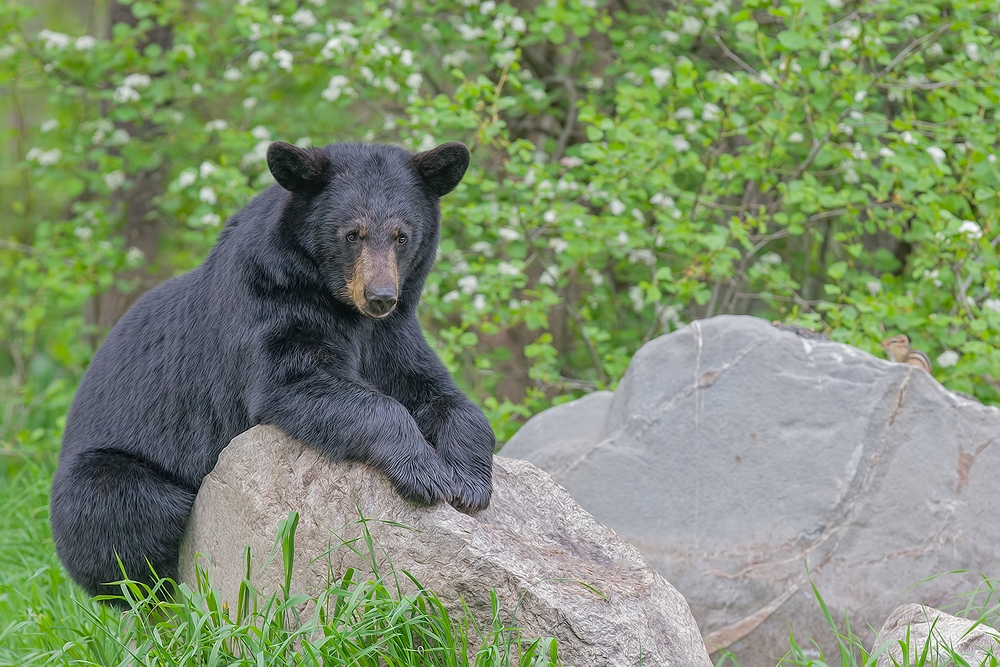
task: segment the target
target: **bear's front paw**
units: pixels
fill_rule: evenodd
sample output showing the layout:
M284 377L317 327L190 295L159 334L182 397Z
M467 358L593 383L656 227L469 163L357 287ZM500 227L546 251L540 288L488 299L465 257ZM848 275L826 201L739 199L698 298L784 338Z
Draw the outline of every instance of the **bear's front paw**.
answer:
M490 503L492 491L492 484L490 471L485 474L471 474L454 469L452 470L456 477L456 488L451 504L458 510L466 513L475 512L486 509Z
M384 471L396 489L404 498L417 503L426 505L441 502L450 502L455 496L455 485L452 471L437 458L429 447L425 445L426 454L406 459L400 459L385 467Z

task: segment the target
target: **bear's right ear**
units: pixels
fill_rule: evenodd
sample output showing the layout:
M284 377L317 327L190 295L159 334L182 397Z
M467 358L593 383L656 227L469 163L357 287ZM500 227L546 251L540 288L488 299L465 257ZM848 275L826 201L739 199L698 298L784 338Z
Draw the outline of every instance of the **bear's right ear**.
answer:
M279 185L290 192L307 192L321 189L328 178L330 167L330 159L323 150L314 148L300 148L288 143L278 141L270 144L267 150L266 158L269 170Z
M465 145L459 142L449 142L436 147L428 151L414 155L413 163L424 182L435 196L440 197L452 191L462 179L470 163L471 157L469 150Z

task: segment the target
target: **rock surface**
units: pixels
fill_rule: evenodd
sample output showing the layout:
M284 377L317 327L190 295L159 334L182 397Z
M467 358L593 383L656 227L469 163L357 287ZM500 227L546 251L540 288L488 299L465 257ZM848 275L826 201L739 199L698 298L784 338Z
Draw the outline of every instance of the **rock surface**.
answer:
M899 607L893 612L879 631L876 649L888 645L887 651L880 656L877 663L878 667L891 667L895 664L905 664L899 642L905 642L909 631L909 665L917 664L917 657L923 655L929 639L931 644L927 651L928 663L945 667L953 664L951 657L957 653L969 664L979 666L992 657L1000 658L1000 633L995 629L918 604L908 604Z
M835 645L807 580L806 566L836 620L849 613L852 629L871 644L874 628L900 603L912 599L939 606L978 585L977 573L1000 577L1000 495L995 491L1000 474L1000 411L946 390L922 369L879 359L838 342L806 339L756 318L725 316L696 322L640 348L614 394L606 423L589 437L556 438L552 434L577 432L580 409L562 405L535 417L501 450L542 466L589 512L639 549L648 561L685 595L710 647L734 651L742 667L772 667L788 648L789 624L798 639L815 638L829 656ZM968 573L942 577L906 591L929 576L962 569Z
M340 574L349 566L370 573L371 569L340 542L360 535L359 514L372 520L367 525L381 552L399 570L406 570L458 612L462 598L480 623L490 624L490 587L498 592L505 621L510 619L530 637L556 636L564 663L578 667L639 665L643 665L711 666L699 630L683 597L645 562L639 552L589 515L541 470L523 461L495 457L492 507L472 517L444 505L421 509L401 499L382 475L360 464L335 464L270 427L257 427L233 440L201 487L181 553L181 580L193 583L196 553L208 558L213 581L225 601L234 604L242 575L244 544L251 547L255 587L267 593L278 590L282 581L280 557L261 567L272 548L278 522L294 509L301 514L295 538L294 592L316 591L327 581L328 567ZM601 591L606 597L595 594L580 582Z

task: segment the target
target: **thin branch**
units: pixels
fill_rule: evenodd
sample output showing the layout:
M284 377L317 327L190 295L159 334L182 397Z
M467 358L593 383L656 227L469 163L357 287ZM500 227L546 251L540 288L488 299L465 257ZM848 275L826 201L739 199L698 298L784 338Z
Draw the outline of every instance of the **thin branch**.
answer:
M584 325L580 317L573 308L566 304L566 310L570 315L576 325L582 340L591 358L593 364L598 374L600 382L606 387L609 379L605 373L598 354L596 350L585 331Z
M881 78L885 76L889 73L912 52L918 48L922 48L926 44L942 34L952 27L953 22L950 22L915 40L908 45L897 54L880 74L876 78Z

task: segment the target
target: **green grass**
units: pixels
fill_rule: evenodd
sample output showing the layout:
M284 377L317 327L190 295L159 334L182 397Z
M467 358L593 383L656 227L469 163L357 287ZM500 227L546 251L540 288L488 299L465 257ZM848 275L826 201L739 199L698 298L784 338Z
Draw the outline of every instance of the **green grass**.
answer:
M350 568L315 598L290 593L296 519L294 514L280 526L278 545L287 576L281 590L264 595L244 580L234 609L222 603L202 572L194 589L162 579L153 590L125 581L120 587L128 608L122 613L91 600L67 578L56 557L48 526L47 499L52 465L28 463L8 478L0 500L0 665L156 665L160 667L188 665L290 665L423 666L530 667L559 664L555 639L525 638L500 615L500 600L493 594L493 613L488 626L479 626L469 613L451 614L435 594L414 582L417 593L404 594L396 582L407 573L391 569L366 579ZM360 548L375 549L369 538ZM158 592L171 591L166 602Z
M296 665L419 666L531 667L559 664L555 639L523 637L510 618L501 618L499 600L493 594L493 613L486 626L478 625L469 613L451 614L434 593L413 582L416 593L405 594L397 582L408 574L391 568L366 579L353 570L332 574L329 588L313 598L294 594L290 581L297 516L293 514L280 526L274 557L281 557L287 575L280 591L260 592L244 581L234 608L222 604L203 572L194 588L163 580L157 587L174 591L170 601L163 601L152 591L124 581L121 590L129 608L124 613L93 601L70 581L56 558L48 523L48 492L54 465L52 456L9 459L0 474L0 665L156 665L160 667L198 665ZM875 665L887 646L871 653L851 630L850 621L834 619L818 590L812 589L838 647L835 655L823 655L815 642L789 635L789 649L780 666L812 667L864 667ZM996 627L1000 618L1000 592L996 582L984 579L979 589L963 596L955 608L945 610ZM894 667L1000 667L997 657L974 666L955 654L947 660L934 660L925 652ZM363 555L377 550L366 530L363 539L342 545ZM732 655L722 655L717 666L740 667ZM909 640L902 642L902 655L909 656Z

